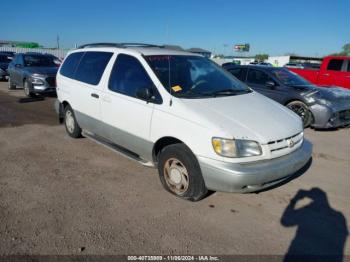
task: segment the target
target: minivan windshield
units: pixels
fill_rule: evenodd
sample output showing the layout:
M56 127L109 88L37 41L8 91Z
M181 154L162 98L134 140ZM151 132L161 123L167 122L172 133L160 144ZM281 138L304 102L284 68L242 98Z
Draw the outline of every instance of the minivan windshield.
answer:
M306 80L295 73L292 72L286 69L280 68L272 70L272 74L283 84L289 86L307 86L312 85L311 83Z
M57 67L57 65L54 61L54 60L51 56L41 55L24 55L24 62L25 66L32 67Z
M213 62L206 58L198 56L170 55L152 55L145 58L165 88L174 96L184 98L201 98L238 95L252 92L246 85L239 81L230 74L222 69Z

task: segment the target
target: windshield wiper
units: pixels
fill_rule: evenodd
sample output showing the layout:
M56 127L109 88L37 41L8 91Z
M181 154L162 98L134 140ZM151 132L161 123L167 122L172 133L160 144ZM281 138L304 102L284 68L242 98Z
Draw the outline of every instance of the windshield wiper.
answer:
M220 96L225 96L236 95L244 93L248 93L251 91L247 89L248 90L240 90L228 89L224 89L222 90L216 91L211 93L211 94L213 97Z

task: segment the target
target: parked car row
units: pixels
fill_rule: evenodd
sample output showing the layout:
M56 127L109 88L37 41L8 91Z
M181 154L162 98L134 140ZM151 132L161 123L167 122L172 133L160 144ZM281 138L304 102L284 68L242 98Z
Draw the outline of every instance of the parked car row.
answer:
M85 136L144 165L158 168L160 181L166 190L179 197L194 201L202 199L209 190L231 192L253 192L267 188L284 181L307 164L311 156L312 146L304 137L302 120L287 108L256 92L208 59L196 54L168 49L160 46L140 44L91 44L82 46L67 55L57 74L57 97L56 108L60 120L64 123L67 133L74 138Z
M333 87L327 88L321 88L317 87L301 77L285 68L248 66L227 65L223 67L240 80L256 91L264 95L289 108L301 117L303 121L304 127L311 126L317 128L331 128L345 126L350 124L350 91L342 88Z
M58 98L55 104L59 119L65 126L67 133L74 138L85 136L144 165L158 168L160 180L166 190L179 197L194 201L202 199L209 190L231 192L255 192L272 186L285 180L303 167L311 157L312 145L304 139L303 128L310 125L316 128L340 127L350 124L350 91L338 88L319 88L285 68L278 68L262 64L244 66L225 64L222 68L206 58L199 55L153 45L137 44L104 44L84 45L69 53L59 68L54 56L44 54L32 53L16 54L8 65L9 89L19 86L24 88L25 95L32 96L45 93L56 92Z
M35 53L30 52L28 53L20 53L15 55L12 60L9 64L7 69L8 75L8 88L11 90L16 89L17 86L23 88L24 92L27 97L31 97L40 94L48 94L56 92L56 76L59 64L57 63L57 59L54 55Z
M7 67L8 69L9 62L10 64L14 55L14 53L12 52L7 52L1 51L0 54L0 80L7 80L8 76Z

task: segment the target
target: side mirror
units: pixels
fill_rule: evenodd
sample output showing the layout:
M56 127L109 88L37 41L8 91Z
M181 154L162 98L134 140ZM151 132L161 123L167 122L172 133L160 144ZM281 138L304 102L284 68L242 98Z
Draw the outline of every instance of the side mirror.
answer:
M151 88L145 87L141 88L139 88L136 93L137 98L138 98L147 102L148 102L152 101L153 97L153 93Z
M272 89L275 89L276 85L274 81L268 81L265 83L266 87L268 87Z

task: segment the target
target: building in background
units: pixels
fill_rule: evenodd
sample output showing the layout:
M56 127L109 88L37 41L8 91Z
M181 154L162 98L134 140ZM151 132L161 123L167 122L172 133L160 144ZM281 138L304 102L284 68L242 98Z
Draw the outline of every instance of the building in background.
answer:
M211 60L213 60L213 61L221 66L222 64L232 62L241 65L249 65L250 63L255 61L255 59L254 57L236 56L230 56L228 57L212 57Z
M269 56L269 59L268 57L267 62L271 63L273 66L282 67L286 64L289 63L293 62L298 63L304 63L319 64L322 62L322 58L314 57L299 56L293 55L287 55L285 56Z

